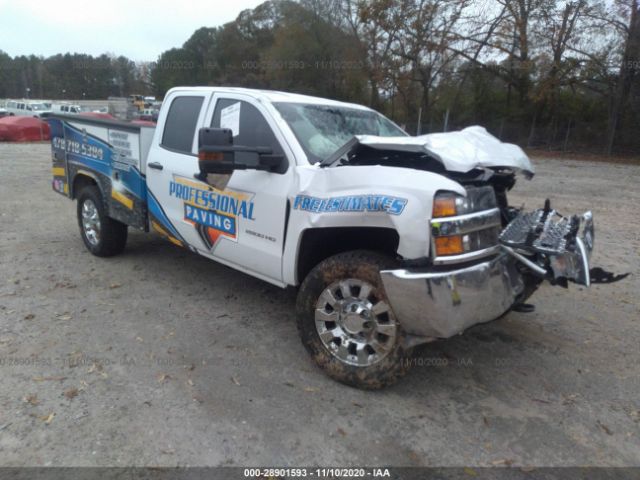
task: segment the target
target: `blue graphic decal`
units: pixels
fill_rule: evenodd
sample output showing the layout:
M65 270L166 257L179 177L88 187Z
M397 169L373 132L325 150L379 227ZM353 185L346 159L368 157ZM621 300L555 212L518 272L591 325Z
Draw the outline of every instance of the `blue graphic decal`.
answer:
M174 227L169 219L166 215L159 203L153 194L148 190L148 210L151 215L168 231L175 237L180 240L184 241L180 235Z
M170 181L169 191L170 195L185 201L190 204L209 210L213 210L231 215L235 217L240 216L250 220L254 220L253 214L254 204L246 195L235 193L225 193L220 190L199 188L190 184L179 178L175 181Z
M220 214L214 211L202 209L188 204L184 204L184 218L194 222L214 229L233 236L236 236L236 221L235 217Z
M318 213L351 212L385 212L392 215L400 215L409 201L404 198L385 195L353 195L337 197L321 198L304 195L299 195L295 197L294 205L294 209Z
M88 169L111 178L114 170L118 172L118 177L124 187L133 195L143 202L146 200L146 183L144 178L135 166L122 163L111 145L67 123L52 118L49 122L52 130L52 148L56 151L66 152L68 160L84 166Z

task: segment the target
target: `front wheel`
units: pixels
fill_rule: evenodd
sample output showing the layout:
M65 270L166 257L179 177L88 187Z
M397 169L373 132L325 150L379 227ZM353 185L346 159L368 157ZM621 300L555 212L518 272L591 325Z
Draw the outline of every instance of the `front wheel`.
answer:
M100 190L95 186L88 186L83 189L78 196L77 215L81 236L86 247L92 254L102 257L112 256L121 253L125 248L127 237L127 225L117 221L107 216Z
M340 382L363 389L379 389L394 383L410 369L410 351L403 346L404 334L389 304L380 276L380 271L394 266L394 260L372 251L350 251L327 258L315 267L304 280L300 288L297 301L297 324L302 341L316 363L331 377Z

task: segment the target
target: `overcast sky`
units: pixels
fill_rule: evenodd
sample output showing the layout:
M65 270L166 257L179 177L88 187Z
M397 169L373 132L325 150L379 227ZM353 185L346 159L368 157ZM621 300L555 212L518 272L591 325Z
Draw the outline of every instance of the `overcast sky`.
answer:
M0 49L12 56L33 54L47 56L59 53L85 53L97 55L107 52L126 56L134 60L156 60L160 53L170 48L181 46L197 28L204 26L218 26L235 19L242 10L255 7L265 0L62 0L58 1L44 0L0 0Z

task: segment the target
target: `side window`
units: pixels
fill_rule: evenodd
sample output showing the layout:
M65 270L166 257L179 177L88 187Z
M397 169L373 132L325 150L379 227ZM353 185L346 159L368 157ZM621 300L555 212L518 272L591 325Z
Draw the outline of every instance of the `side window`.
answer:
M174 98L171 104L165 123L161 145L169 149L181 152L191 153L198 117L203 103L204 97L200 96L183 96Z
M219 99L216 103L211 125L212 128L232 128L234 145L238 145L254 147L270 147L274 155L284 155L284 152L268 123L260 111L248 102L230 99ZM258 161L257 155L246 152L236 152L235 156L236 162L251 165L256 165ZM286 170L286 161L284 167L282 173Z

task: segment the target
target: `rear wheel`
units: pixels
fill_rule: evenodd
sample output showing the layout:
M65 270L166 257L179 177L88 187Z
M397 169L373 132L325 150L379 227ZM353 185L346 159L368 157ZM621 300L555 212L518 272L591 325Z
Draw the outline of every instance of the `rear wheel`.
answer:
M331 377L343 383L366 389L378 389L394 383L410 369L409 352L403 345L404 334L390 306L379 275L380 270L394 267L394 261L386 256L371 251L351 251L328 258L315 267L304 280L300 288L297 304L298 329L303 343L316 363Z
M83 188L78 196L77 215L81 236L86 247L92 254L102 257L112 256L121 253L125 248L127 237L127 225L113 219L107 216L101 193L96 186L88 186Z

